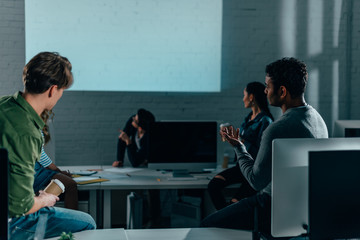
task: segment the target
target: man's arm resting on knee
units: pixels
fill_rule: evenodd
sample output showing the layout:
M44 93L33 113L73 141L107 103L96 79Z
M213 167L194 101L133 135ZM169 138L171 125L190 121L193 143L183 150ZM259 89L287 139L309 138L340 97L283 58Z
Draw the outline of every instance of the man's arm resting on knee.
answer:
M50 194L43 191L40 191L40 195L34 197L34 203L32 207L26 214L31 214L36 212L40 209L44 207L54 206L55 204L59 199L56 195Z

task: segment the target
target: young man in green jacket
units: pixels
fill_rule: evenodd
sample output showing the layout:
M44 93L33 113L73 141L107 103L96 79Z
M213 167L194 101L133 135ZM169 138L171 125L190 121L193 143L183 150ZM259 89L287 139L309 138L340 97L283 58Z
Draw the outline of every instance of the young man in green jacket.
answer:
M91 216L83 212L53 207L59 199L57 196L41 191L39 195L35 196L33 189L34 175L34 168L35 162L39 160L43 141L41 131L45 124L40 116L42 112L51 110L62 96L64 90L70 87L73 81L73 77L71 71L72 66L68 59L56 53L42 52L32 58L24 68L23 73L24 92L18 92L11 96L5 96L0 99L0 147L7 149L9 158L9 226L11 239L33 239L35 234L38 223L41 216L45 216L47 219L44 238L58 236L63 232L76 232L88 229L93 229L97 227Z

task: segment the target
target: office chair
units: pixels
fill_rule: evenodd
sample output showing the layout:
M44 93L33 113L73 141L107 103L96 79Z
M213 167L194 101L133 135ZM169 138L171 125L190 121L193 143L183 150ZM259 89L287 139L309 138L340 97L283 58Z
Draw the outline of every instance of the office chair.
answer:
M8 155L6 149L0 149L0 240L7 240L9 231L8 226L8 186L9 182L8 177Z
M260 211L258 207L255 207L254 212L254 227L252 231L252 240L262 240L260 239L269 240L288 240L294 237L273 237L271 234L271 230L267 229L266 231L265 229L266 227L261 224L261 219L264 219L265 216ZM271 224L271 222L267 223L267 224Z

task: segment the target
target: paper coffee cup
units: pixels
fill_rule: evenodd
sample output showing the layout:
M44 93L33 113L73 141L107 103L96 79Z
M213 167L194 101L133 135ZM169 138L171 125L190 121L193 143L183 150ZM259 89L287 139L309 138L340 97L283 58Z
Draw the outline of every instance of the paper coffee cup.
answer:
M220 131L225 131L226 128L232 125L229 123L223 123L221 124L220 125ZM222 141L225 142L226 141L225 137L221 136Z
M44 190L47 193L53 194L54 195L59 196L60 194L65 192L65 187L61 181L57 179L53 179Z
M224 155L222 166L223 170L224 169L228 168L229 158L229 154L225 153L224 154Z

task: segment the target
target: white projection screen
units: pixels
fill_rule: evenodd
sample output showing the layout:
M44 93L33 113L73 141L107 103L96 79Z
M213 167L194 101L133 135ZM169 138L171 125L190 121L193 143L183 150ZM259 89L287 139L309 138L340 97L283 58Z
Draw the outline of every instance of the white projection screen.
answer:
M42 51L55 51L66 57L72 62L75 81L74 85L68 90L87 91L154 91L177 92L219 92L221 84L221 45L222 23L222 0L50 0L25 0L26 61L30 60L33 56Z

